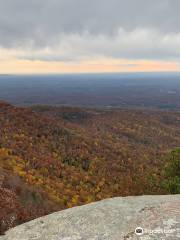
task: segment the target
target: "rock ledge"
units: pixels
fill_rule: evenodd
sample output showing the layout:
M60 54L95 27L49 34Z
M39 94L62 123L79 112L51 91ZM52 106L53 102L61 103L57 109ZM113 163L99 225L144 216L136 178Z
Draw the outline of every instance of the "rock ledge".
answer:
M142 239L140 240L159 239L171 239L175 240L180 239L180 195L168 195L164 196L146 196L134 197L116 198L108 199L98 202L79 207L77 207L54 213L50 215L43 217L16 227L8 231L5 236L0 237L0 240L121 240ZM138 227L143 228L137 231L139 232L144 231L143 235L137 235L134 230Z

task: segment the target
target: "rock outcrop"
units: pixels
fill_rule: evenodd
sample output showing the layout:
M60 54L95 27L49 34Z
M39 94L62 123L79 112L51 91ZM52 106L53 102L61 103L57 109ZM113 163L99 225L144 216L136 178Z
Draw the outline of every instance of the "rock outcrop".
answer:
M55 213L24 224L8 231L5 236L0 237L0 240L121 240L142 239L140 240L159 239L173 239L175 240L180 239L180 195L167 196L152 196L130 197L109 199L94 203L79 207L77 207Z

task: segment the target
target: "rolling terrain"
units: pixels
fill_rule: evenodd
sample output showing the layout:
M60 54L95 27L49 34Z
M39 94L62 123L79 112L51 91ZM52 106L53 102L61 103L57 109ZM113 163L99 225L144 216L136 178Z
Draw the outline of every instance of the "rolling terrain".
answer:
M0 106L0 220L1 224L0 229L2 234L7 229L18 224L55 211L100 200L108 197L149 194L164 194L168 192L161 187L161 182L164 178L162 172L165 165L168 152L180 145L180 112L116 109L106 110L70 107L33 106L29 108L13 106L1 101Z

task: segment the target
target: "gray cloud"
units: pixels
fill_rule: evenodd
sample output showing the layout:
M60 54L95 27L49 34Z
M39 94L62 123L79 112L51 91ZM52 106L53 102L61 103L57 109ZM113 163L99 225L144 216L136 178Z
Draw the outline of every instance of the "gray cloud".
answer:
M152 59L161 60L176 61L180 59L180 33L167 34L161 33L155 30L140 29L136 29L130 32L123 29L119 29L116 35L111 35L97 34L95 35L88 32L79 33L63 34L60 35L57 41L57 44L53 45L43 48L36 49L32 48L21 51L17 53L17 57L31 60L58 61L74 61L91 60L100 58L129 59Z
M149 1L143 0L82 0L33 0L29 1L19 0L0 0L0 47L8 49L20 49L25 52L20 54L19 58L36 59L43 59L47 61L58 60L79 59L98 56L112 57L116 58L161 59L179 59L180 55L180 13L179 15L180 4L180 0L153 0Z

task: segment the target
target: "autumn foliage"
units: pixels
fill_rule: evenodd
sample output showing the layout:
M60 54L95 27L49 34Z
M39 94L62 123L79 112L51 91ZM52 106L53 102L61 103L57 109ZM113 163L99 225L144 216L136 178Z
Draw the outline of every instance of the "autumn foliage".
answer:
M137 110L101 110L89 109L48 107L36 106L31 109L15 107L5 103L0 103L0 174L1 178L0 193L0 224L1 233L7 229L23 222L54 211L88 203L110 197L146 194L163 194L167 191L160 186L163 178L162 170L167 152L171 149L180 145L180 123L180 113Z

